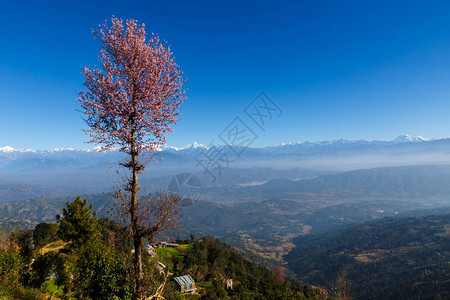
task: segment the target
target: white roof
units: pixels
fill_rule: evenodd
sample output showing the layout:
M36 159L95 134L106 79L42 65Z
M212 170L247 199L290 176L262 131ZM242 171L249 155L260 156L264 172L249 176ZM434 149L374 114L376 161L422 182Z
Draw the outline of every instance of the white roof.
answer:
M173 279L181 286L186 285L194 282L194 281L190 275L183 275L185 276L180 276Z

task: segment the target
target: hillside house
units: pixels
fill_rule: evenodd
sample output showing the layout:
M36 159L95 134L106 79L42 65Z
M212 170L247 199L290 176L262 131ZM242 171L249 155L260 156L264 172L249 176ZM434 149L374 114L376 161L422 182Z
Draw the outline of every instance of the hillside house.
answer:
M162 273L163 273L166 267L165 265L160 262L157 262L155 265L159 272Z
M183 275L185 276L175 277L174 279L178 284L180 288L180 292L185 293L196 293L197 289L195 286L195 282L194 281L190 275Z
M154 247L150 245L148 245L148 252L151 257L155 257L156 255L156 251Z
M180 245L176 243L162 242L160 243L160 247L173 247L175 248L179 246Z

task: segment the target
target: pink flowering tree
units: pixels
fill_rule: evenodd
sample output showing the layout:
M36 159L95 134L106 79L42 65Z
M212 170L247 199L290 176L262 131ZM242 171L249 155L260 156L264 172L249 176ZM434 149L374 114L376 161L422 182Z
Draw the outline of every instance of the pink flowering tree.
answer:
M79 100L89 129L84 130L92 139L88 142L100 145L102 152L116 146L130 158L120 164L131 171L124 188L128 193L126 202L129 215L130 233L135 247L135 272L138 291L143 278L141 249L144 238L149 231L139 220L140 205L138 176L145 168L148 162L155 158L155 150L166 142L165 134L172 131L172 125L177 121L180 114L180 106L186 98L183 86L185 81L182 77L182 72L176 63L170 48L165 46L155 34L147 37L144 24L140 25L134 20L127 20L125 26L122 20L113 17L110 25L106 22L93 32L101 44L100 57L101 69L84 69L85 80L83 84L87 90L80 92Z

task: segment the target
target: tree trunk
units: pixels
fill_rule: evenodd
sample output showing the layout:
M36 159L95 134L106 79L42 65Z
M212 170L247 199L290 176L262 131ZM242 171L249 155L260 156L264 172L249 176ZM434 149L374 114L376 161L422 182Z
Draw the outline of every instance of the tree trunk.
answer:
M139 169L137 161L137 157L138 155L134 143L132 143L131 148L131 160L132 178L130 183L131 197L131 205L130 209L131 217L131 221L132 237L134 245L134 268L136 281L136 285L137 299L141 296L142 291L140 290L142 289L141 285L143 280L142 257L142 239L141 234L138 227L137 213L138 207L138 177Z
M141 297L142 291L142 283L143 279L142 260L142 238L138 237L134 237L135 258L134 264L136 279L136 284L137 298Z

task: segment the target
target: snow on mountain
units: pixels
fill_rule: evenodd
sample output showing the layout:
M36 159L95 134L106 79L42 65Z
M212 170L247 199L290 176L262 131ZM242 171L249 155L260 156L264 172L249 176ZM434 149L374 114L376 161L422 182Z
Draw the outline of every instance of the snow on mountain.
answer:
M65 152L99 152L101 148L100 146L93 147L92 149L88 149L68 148L56 148L48 150L44 150L24 149L16 149L9 146L4 146L6 147L0 147L0 152L7 153L34 153L47 154ZM114 148L109 151L115 151L118 149Z
M161 149L161 151L168 150L177 151L175 152L186 150L201 148L202 149L208 149L208 147L202 144L195 142L191 143L193 144L189 144L183 147L177 147L164 145Z
M401 135L396 138L391 142L395 143L404 143L419 142L430 141L430 140L421 136L413 136L406 134L408 135Z
M227 168L269 167L286 169L296 167L309 168L321 170L335 169L344 170L385 166L415 164L450 164L450 138L428 140L422 137L415 137L407 135L396 138L392 141L381 141L345 140L300 142L264 147L252 147L236 146L231 148L226 145L215 145L214 151L205 151L205 149L213 150L212 145L206 146L196 142L183 147L161 146L157 154L161 159L160 163L151 165L154 174L161 176L172 175L178 172L192 172L202 170L197 159L207 162L208 157L215 157L225 163ZM27 179L42 183L49 182L58 182L72 187L72 181L83 180L83 184L93 186L106 182L106 173L113 174L120 169L119 162L124 161L126 155L116 149L98 153L99 148L85 149L22 150L8 146L0 147L0 182L14 179L18 181Z
M430 142L442 140L447 140L445 139L428 139L421 136L401 135L389 142L376 141L352 140L339 139L339 140L312 141L283 143L279 145L270 146L259 148L249 147L255 151L268 151L270 152L280 150L290 152L300 148L311 147L318 147L325 146L340 145L344 147L348 146L357 145L384 144L417 143L418 142ZM59 148L49 150L15 149L9 146L0 147L0 153L19 153L30 152L44 154L71 152L88 153L92 152L95 153L99 152L100 146L95 147L91 149ZM177 147L165 145L156 150L161 152L178 153L188 153L197 152L205 149L209 149L209 146L194 142L183 147ZM215 145L222 149L229 148L225 145ZM116 148L106 152L117 152ZM234 149L241 147L235 146Z
M6 147L0 147L0 152L12 152L16 150L16 149L13 148L9 146L4 146Z
M181 148L177 148L173 147L173 149L177 149L177 151L184 150L192 149L203 148L208 148L202 144L200 144L196 142L193 143Z
M92 151L96 152L100 152L102 148L101 146L97 146L93 148L92 147Z

